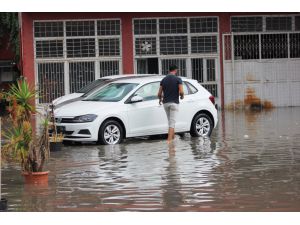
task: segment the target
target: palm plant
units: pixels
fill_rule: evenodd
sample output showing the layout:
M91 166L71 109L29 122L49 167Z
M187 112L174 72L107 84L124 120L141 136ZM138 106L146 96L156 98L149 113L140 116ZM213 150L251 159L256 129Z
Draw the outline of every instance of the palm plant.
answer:
M17 84L13 84L6 95L9 105L8 110L14 126L4 134L8 141L4 148L3 154L4 158L9 158L21 163L22 171L25 172L40 172L43 170L44 164L49 155L48 121L43 122L43 130L40 136L35 135L32 128L31 120L32 114L36 112L33 102L37 93L34 88L30 87L28 83L25 79L20 79Z

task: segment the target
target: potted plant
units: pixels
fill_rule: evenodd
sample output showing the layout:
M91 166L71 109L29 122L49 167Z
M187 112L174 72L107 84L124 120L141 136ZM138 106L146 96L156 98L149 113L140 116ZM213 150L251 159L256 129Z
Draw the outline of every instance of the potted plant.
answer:
M22 174L25 178L25 182L41 184L48 183L48 175L49 171L44 171L45 163L49 156L49 144L48 123L45 119L42 129L41 134L37 135L32 126L32 117L36 112L34 105L34 101L37 94L34 88L30 87L27 81L21 78L15 85L14 83L6 94L6 98L9 103L8 112L9 112L9 116L12 122L12 126L6 131L4 135L8 142L3 146L2 156L6 159L13 160L21 163Z
M55 117L54 110L54 106L52 104L48 107L50 107L50 111L51 129L52 130L51 135L49 139L50 143L50 151L60 151L63 145L62 145L64 137L63 133L59 132L55 123Z

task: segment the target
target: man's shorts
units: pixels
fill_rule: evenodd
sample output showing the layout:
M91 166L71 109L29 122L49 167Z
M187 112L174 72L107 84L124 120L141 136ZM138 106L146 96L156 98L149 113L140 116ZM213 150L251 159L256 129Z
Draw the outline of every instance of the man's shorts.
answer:
M165 103L164 106L164 108L166 112L168 120L168 124L169 128L175 128L176 119L178 112L178 104L174 103Z

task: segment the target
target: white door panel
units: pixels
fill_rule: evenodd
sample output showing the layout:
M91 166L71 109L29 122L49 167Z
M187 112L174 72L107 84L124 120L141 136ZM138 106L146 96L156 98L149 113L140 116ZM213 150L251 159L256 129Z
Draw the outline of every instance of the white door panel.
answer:
M167 118L163 106L158 104L158 100L152 100L148 101L140 102L136 103L128 104L129 130L130 136L140 136L144 135L157 134L161 133L166 132L167 128Z

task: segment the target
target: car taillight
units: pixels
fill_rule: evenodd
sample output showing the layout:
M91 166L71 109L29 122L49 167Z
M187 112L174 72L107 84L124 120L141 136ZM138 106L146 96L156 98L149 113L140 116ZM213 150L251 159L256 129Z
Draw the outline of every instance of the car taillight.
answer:
M209 98L210 100L213 104L214 106L215 104L215 97L211 95Z

